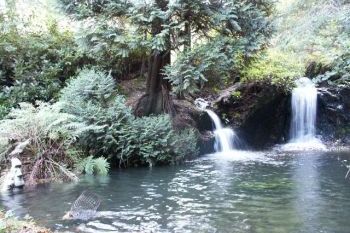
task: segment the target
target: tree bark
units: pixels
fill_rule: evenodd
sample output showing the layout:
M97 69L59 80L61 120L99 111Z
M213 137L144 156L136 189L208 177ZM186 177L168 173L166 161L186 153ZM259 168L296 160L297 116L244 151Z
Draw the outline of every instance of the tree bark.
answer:
M148 73L146 83L146 90L144 95L139 99L134 112L136 116L148 116L154 114L169 113L167 114L174 115L174 109L170 94L170 87L169 82L165 79L162 71L165 66L170 64L171 60L170 39L170 35L166 43L167 50L161 51L154 49L151 54L149 58L148 65ZM158 34L163 30L162 21L157 19L153 22L152 31L152 36L156 36ZM156 2L161 9L166 10L169 1L160 0L156 0Z

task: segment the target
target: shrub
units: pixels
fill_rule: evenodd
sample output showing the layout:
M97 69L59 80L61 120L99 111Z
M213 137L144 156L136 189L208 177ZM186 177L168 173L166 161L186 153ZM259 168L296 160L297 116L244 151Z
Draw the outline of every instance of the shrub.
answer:
M323 74L319 75L315 78L315 82L321 83L325 82L330 85L350 85L350 53L347 52L340 56L336 59L333 62L330 66L330 71L328 71Z
M109 170L110 166L106 159L102 157L97 158L93 158L93 156L89 156L84 159L82 159L80 163L77 164L77 170L81 173L85 173L91 175L95 174L100 175L107 175Z
M243 52L243 46L233 39L230 39L226 37L220 37L204 45L200 45L187 52L180 54L174 64L167 66L164 71L166 77L172 85L173 92L179 95L183 95L187 93L193 94L199 91L201 87L203 87L208 80L212 81L208 84L212 86L217 86L217 84L224 84L230 77L231 73L234 73L236 68L237 69L242 66L243 62L242 54Z
M257 60L248 66L243 72L243 77L242 81L250 82L260 80L266 80L270 82L279 86L286 87L287 89L293 86L293 81L295 78L302 77L304 74L305 65L302 60L298 59L297 54L291 52L286 53L273 48L270 49L263 55Z
M79 137L79 142L84 152L92 156L101 155L107 158L116 158L119 162L119 166L142 165L147 164L151 166L161 164L174 163L183 159L188 155L196 155L196 135L191 131L187 131L179 134L172 129L171 119L165 115L139 118L135 118L131 112L131 109L125 105L125 99L116 93L116 84L112 78L100 71L94 70L82 70L76 78L70 81L67 87L62 90L60 101L62 103L64 111L75 116L83 123L90 128ZM187 140L194 143L186 147L183 145L182 149L177 148L178 143L186 144L181 139ZM89 165L86 170L91 173L93 169Z
M10 107L16 106L19 102L29 102L34 103L38 100L47 102L55 98L62 87L66 78L75 74L84 61L84 55L79 53L72 34L68 32L59 32L54 23L48 32L31 32L26 34L22 34L17 31L8 31L0 35L0 86L2 90L0 97L0 103L5 104Z
M62 113L60 104L52 105L38 102L36 107L28 103L21 103L19 108L12 109L7 117L0 121L0 153L2 157L14 148L22 147L21 151L24 155L29 157L31 171L27 179L29 183L35 184L38 179L77 179L68 169L73 166L74 161L67 151L71 148L76 139L85 129L85 125L76 121L76 117L70 114Z

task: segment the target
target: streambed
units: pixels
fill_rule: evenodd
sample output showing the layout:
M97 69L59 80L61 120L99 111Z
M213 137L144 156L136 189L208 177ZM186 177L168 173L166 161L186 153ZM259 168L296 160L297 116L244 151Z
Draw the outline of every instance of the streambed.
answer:
M56 184L42 185L31 191L22 191L15 194L0 196L0 207L13 210L16 215L23 216L29 214L40 224L64 232L242 232L253 233L264 232L268 233L299 232L330 232L345 233L350 232L350 181L343 178L348 170L339 161L350 158L350 153L313 153L283 154L274 152L264 153L246 153L232 152L232 155L209 155L181 166L167 167L125 169L112 172L108 177L99 177L85 176L77 184ZM69 210L71 204L84 189L97 193L103 202L99 208L101 216L89 222L69 221L60 220L65 211Z

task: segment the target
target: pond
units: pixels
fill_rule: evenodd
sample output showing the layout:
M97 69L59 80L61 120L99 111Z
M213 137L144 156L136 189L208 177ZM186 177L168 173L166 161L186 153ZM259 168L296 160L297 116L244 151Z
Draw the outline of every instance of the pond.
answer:
M249 153L233 152L232 156L208 155L180 166L168 167L126 169L114 171L107 177L84 176L77 184L57 184L43 185L32 191L23 191L10 195L1 195L0 207L13 210L16 215L24 216L29 214L40 224L56 230L69 232L221 232L274 233L293 232L332 232L343 233L350 232L350 181L344 178L347 170L341 161L350 158L350 153L315 153L283 154L275 152L263 153ZM89 190L97 194L101 200L100 212L101 216L88 222L76 221L64 221L60 219L83 190Z

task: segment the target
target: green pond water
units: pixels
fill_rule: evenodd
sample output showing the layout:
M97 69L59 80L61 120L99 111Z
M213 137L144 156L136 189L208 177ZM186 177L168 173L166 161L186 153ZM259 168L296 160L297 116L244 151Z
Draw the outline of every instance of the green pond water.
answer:
M19 216L31 215L39 224L64 232L227 232L268 233L301 232L309 233L318 232L350 233L350 181L344 178L347 170L341 161L350 159L350 153L310 153L286 154L277 152L253 153L232 152L231 155L208 155L180 166L168 167L127 169L114 171L107 177L84 176L79 183L42 185L34 190L27 190L0 196L0 207L12 211ZM97 194L101 199L100 216L87 222L79 221L61 221L65 211L69 210L72 203L84 190L89 190Z

